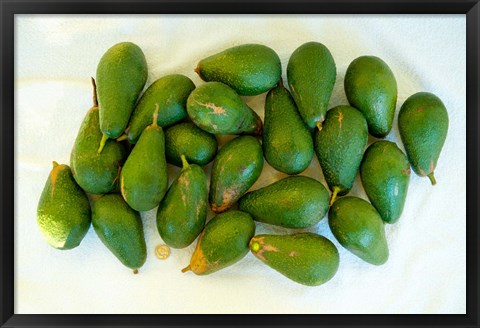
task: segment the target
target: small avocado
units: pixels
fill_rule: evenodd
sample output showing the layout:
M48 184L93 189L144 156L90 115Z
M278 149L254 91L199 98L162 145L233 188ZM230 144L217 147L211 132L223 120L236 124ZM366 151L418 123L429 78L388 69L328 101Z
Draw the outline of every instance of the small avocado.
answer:
M264 162L261 145L255 137L249 136L240 136L226 143L219 151L212 165L211 176L209 199L211 210L216 213L224 212L234 205L237 201L258 179L262 171Z
M399 131L409 160L415 173L420 176L428 176L433 186L437 183L433 174L447 135L449 123L448 113L443 103L438 97L431 93L425 92L420 92L411 96L405 101L400 110L398 118Z
M280 59L274 50L266 46L258 44L246 44L233 47L201 60L194 71L205 81L215 81L224 83L228 85L240 95L249 96L257 95L267 91L274 87L280 79L281 75L281 64Z
M388 247L385 235L384 224L379 214L371 204L360 198L351 196L347 196L336 200L330 208L328 218L330 229L340 244L348 250L365 261L371 264L378 265L384 264L387 260L389 255Z
M91 220L91 211L89 201L86 194L75 181L72 174L69 166L53 162L53 167L46 182L39 200L37 211L37 223L43 237L52 247L63 250L71 249L78 246L86 234L90 226Z
M231 87L219 82L209 82L196 88L190 95L187 100L187 112L193 123L203 130L213 134L252 134L257 135L261 133L262 127L262 122L259 116L249 107L245 104L237 93Z
M218 144L215 136L199 128L194 124L190 122L186 122L172 126L165 131L165 149L166 158L168 163L178 166L182 166L181 155L184 155L186 159L189 163L196 164L203 166L211 162L217 154Z
M397 98L397 84L393 73L387 64L379 58L374 56L361 56L352 61L347 69L344 81L344 86L346 95L350 104L362 112L365 117L368 124L369 133L375 137L382 138L386 136L391 130L394 117Z
M194 83L186 76L179 74L172 74L160 78L153 82L147 89L141 97L138 102L131 117L126 134L130 143L136 143L145 127L151 123L151 119L157 103L159 107L159 112L157 124L163 128L170 126L184 119L188 116L186 109L186 102L189 95L195 88Z
M87 113L76 137L70 158L70 164L74 178L81 188L88 193L95 194L105 194L117 188L118 184L120 169L128 155L127 150L124 145L113 140L107 140L101 155L97 152L99 143L102 138L102 133L99 126L99 111L96 98L95 87L95 82L92 78L92 82L94 89L93 106Z
M92 223L95 231L100 239L113 254L126 266L132 269L137 273L137 269L144 265L146 258L146 245L144 236L142 220L139 213L129 207L120 194L107 194L93 201L92 212Z
M336 66L332 55L326 46L317 42L309 42L300 46L292 53L287 66L287 77L289 86L300 114L307 126L312 130L318 124L324 121L330 99L336 79Z
M138 141L128 157L121 171L120 178L120 185L121 193L124 199L131 208L137 211L147 211L156 207L163 198L167 190L168 184L167 165L165 155L165 137L162 128L157 124L158 106L153 116L153 120L152 124L146 127L142 133Z
M200 166L193 164L189 165L184 156L182 154L183 167L179 175L170 187L165 197L159 205L157 213L157 228L161 237L166 244L175 248L183 248L189 246L201 232L205 224L207 213L207 177L203 170Z
M331 241L324 237L317 234L307 232L288 235L276 235L266 234L254 236L251 240L249 246L252 253L264 263L290 279L298 283L309 286L318 286L330 280L337 272L339 265L339 254L337 249Z
M250 239L255 235L255 224L250 215L242 212L234 210L217 215L209 221L200 235L194 252L191 258L190 264L181 271L186 272L190 270L198 275L207 275L231 265L239 261L248 253Z
M326 119L320 129L316 130L314 136L314 148L327 183L332 193L330 204L333 203L338 195L344 195L348 193L352 187L361 162L368 139L368 130L366 121L362 114L354 108L349 106L337 106L328 111Z
M294 101L287 89L281 84L268 92L265 103L264 126L262 137L263 140L262 145L266 161L274 168L281 172L288 174L297 174L302 172L309 166L313 156L313 140L310 132L304 123L297 109Z
M320 221L326 214L328 210L329 200L328 190L318 181L312 178L303 176L291 176L275 182L265 187L246 193L239 201L239 209L252 215L253 218L258 221L288 228L306 228L314 225Z
M410 176L410 165L406 156L393 141L380 140L369 146L365 152L360 168L361 180L365 191L371 203L377 210L384 221L388 223L395 223L399 218L403 210L408 188Z
M101 153L107 138L115 139L123 133L127 125L138 98L145 85L148 75L147 63L144 55L140 47L133 43L129 42L122 42L116 44L107 50L99 61L96 73L98 98L100 114L100 128L103 134L103 138L99 146L98 152Z

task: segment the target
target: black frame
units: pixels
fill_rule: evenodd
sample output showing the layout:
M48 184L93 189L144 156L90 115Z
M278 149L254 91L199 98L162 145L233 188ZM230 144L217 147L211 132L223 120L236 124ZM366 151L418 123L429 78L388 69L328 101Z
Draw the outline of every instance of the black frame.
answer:
M479 135L479 75L480 5L477 0L438 0L434 1L396 0L301 0L297 2L293 0L250 0L242 2L215 0L200 1L190 0L145 0L137 1L85 0L81 1L53 0L0 0L1 34L0 42L2 82L0 92L1 105L0 118L0 209L1 213L0 230L0 327L34 326L43 327L75 326L80 327L128 326L253 326L312 326L333 327L361 325L366 326L391 326L479 327L479 255L480 244L479 233L479 197L478 193L479 179L478 169L480 140ZM153 13L164 14L228 14L309 14L466 14L467 22L467 173L467 315L232 315L41 315L14 315L14 237L14 38L14 14L149 14Z

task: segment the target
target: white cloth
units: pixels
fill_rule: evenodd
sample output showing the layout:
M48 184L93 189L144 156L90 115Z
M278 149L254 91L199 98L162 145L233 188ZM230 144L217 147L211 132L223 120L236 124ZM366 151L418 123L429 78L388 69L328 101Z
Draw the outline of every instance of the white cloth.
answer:
M466 313L466 123L466 23L464 15L230 15L174 15L90 16L16 15L15 34L15 312L20 314L33 313ZM232 46L248 43L260 43L272 47L282 59L284 82L286 78L285 69L290 55L299 45L312 40L324 43L330 50L336 62L338 75L329 107L347 103L343 87L345 71L351 61L361 55L377 55L390 66L398 82L397 111L408 96L420 91L430 91L439 96L447 107L450 120L448 135L435 172L438 184L432 187L428 179L412 174L405 209L398 223L386 226L390 257L387 263L379 267L367 264L340 246L331 233L326 218L308 230L320 233L334 242L340 253L340 267L334 279L319 287L306 287L291 281L259 261L250 253L238 263L209 276L200 276L179 271L188 264L195 245L179 250L173 249L170 257L163 262L154 256L154 247L162 242L156 228L154 209L142 215L148 251L147 261L136 276L122 264L103 246L92 227L79 247L69 251L55 250L43 241L36 224L36 206L53 161L67 163L79 127L92 102L90 79L102 54L116 42L131 41L139 45L146 55L149 71L147 86L158 78L171 73L185 74L199 86L202 82L193 70L200 59ZM251 189L257 189L285 176L265 164L262 176ZM262 117L265 95L244 98ZM325 182L316 157L304 174ZM289 233L294 231L257 223L257 233ZM395 116L394 127L387 139L397 142L403 150ZM358 176L350 195L366 198ZM180 171L169 166L170 181Z

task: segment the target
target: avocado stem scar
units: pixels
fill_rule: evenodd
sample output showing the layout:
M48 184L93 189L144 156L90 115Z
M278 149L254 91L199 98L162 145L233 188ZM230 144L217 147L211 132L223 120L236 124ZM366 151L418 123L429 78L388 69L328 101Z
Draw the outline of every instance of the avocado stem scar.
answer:
M255 242L252 242L251 247L252 251L256 253L257 252L261 249L261 247L260 243L256 242L258 241L253 241Z
M134 274L138 274L138 269L134 269L133 272Z
M184 273L191 270L191 266L189 264L188 266L182 269L181 272Z
M434 173L433 172L427 175L430 180L432 185L436 185L436 180L434 176Z
M333 204L337 197L337 195L340 190L340 188L335 186L333 189L333 192L330 200L330 204L329 205L331 206Z
M99 148L97 152L99 154L101 153L105 145L107 140L108 140L108 136L105 134L103 134L101 139Z
M316 124L317 127L320 132L322 129L322 122L321 121L317 121Z

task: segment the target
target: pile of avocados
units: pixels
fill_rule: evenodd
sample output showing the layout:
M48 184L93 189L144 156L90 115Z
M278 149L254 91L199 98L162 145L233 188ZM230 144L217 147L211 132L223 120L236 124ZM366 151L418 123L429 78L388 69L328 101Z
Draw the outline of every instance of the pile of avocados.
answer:
M392 128L397 100L397 83L389 66L377 56L362 56L350 62L344 80L344 89L349 103L327 109L337 75L335 60L325 45L310 41L297 48L289 59L287 69L288 90L283 83L281 61L276 52L265 45L246 44L230 48L200 61L195 70L205 83L197 86L185 75L175 74L160 77L144 90L148 75L147 62L141 48L130 42L121 42L109 48L99 61L93 85L93 105L87 112L73 146L69 165L54 163L38 203L37 222L44 239L53 247L64 250L75 248L80 244L91 225L102 242L125 266L137 272L146 261L147 253L142 222L139 212L157 208L156 223L160 237L171 248L184 248L198 240L189 264L181 272L191 271L198 275L207 275L238 262L250 251L256 258L295 282L309 286L321 285L333 277L339 268L339 253L334 243L319 234L294 230L311 227L328 215L328 224L334 236L343 247L363 260L374 265L383 265L389 256L384 226L399 221L404 206L412 168L419 177L427 177L435 184L434 171L447 134L449 120L447 110L441 100L432 93L420 92L410 96L401 106L398 116L398 127L406 154L392 141L382 140ZM249 191L262 173L264 158L273 168L289 176L260 189ZM255 96L266 92L264 122L244 101L241 96ZM267 234L255 235L255 221L292 229L289 235ZM327 186L313 178L300 175L310 164L315 154L318 158ZM369 201L348 194L358 173ZM167 163L182 168L172 184L168 185ZM219 149L216 135L239 135ZM207 222L208 207L217 215ZM210 178L203 167L212 162ZM369 134L378 139L368 146Z

